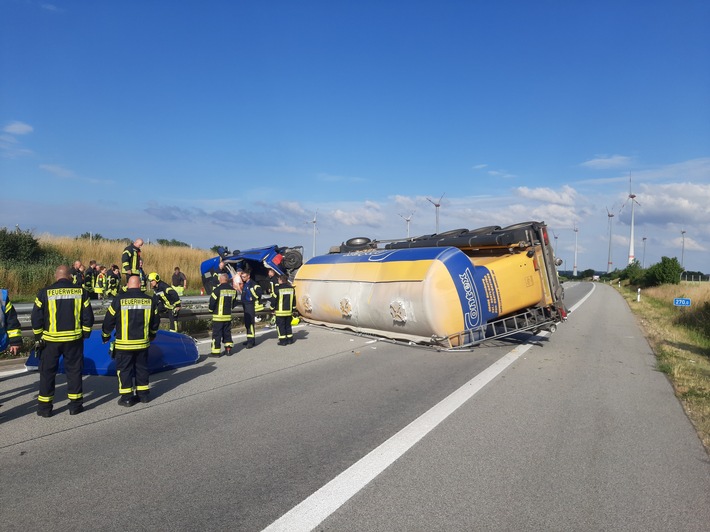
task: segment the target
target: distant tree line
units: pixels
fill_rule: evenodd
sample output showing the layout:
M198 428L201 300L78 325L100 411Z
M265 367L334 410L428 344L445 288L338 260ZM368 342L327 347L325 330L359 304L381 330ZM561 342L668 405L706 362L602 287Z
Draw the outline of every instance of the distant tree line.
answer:
M159 239L155 239L158 245L165 246L190 247L191 246L187 243L174 239L167 239L157 238Z
M63 259L56 250L49 248L43 248L30 230L23 230L16 226L15 230L9 230L5 228L0 229L0 262L7 263L14 263L33 264L49 262L54 262Z
M616 270L604 277L613 277L622 280L628 280L630 284L640 287L645 288L667 284L679 284L681 280L681 275L684 271L677 258L671 258L663 256L660 262L652 265L648 268L642 268L638 260L635 260L622 270Z
M98 241L113 242L129 244L134 240L127 238L109 239L104 237L98 233L85 232L75 238L77 239L81 239ZM190 247L190 244L174 239L169 239L159 238L154 241L159 245L165 246Z

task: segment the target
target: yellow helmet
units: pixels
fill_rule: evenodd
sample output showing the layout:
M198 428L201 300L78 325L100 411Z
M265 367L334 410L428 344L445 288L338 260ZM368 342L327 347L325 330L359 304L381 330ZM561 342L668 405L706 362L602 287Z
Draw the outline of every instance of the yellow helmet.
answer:
M154 281L159 282L160 280L160 276L155 272L151 272L148 276L148 280L149 282Z

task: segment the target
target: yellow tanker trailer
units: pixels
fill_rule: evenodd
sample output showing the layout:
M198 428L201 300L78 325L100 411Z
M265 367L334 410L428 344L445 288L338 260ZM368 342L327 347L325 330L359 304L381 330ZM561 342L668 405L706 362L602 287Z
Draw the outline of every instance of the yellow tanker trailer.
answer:
M298 312L306 322L404 341L449 348L467 348L488 339L506 336L522 331L555 330L557 323L566 319L562 288L558 279L553 253L544 222L527 222L504 228L495 226L472 230L457 230L387 244L381 247L365 238L351 239L327 255L314 257L300 267L295 276Z

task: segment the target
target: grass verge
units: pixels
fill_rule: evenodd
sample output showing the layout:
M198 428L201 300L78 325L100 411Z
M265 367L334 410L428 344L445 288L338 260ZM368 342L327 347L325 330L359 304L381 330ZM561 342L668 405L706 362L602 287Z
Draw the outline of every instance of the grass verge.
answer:
M657 358L657 369L667 375L687 415L695 427L707 451L710 451L710 283L682 283L678 285L666 285L642 290L639 302L636 287L621 287L620 292L629 303L630 308L636 315ZM673 303L677 297L691 298L691 307L676 307Z

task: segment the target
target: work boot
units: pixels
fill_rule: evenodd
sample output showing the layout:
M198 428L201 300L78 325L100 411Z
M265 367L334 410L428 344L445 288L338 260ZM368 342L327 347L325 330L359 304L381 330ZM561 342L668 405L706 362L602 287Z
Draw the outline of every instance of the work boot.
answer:
M210 357L219 358L221 357L223 353L219 352L215 353L214 352L210 354Z
M225 347L224 355L225 354L227 356L231 356L232 354L232 348L230 347Z
M294 338L289 338L288 340L288 344L293 344L295 342Z
M254 347L255 347L255 342L253 340L246 342L246 349L250 349Z
M150 402L150 397L149 393L145 393L137 396L137 400L141 403L145 404Z
M137 399L131 394L123 394L118 400L118 405L126 407L131 407L135 405L137 401Z
M69 414L72 415L76 415L81 413L85 410L82 403L76 403L74 404L70 404L69 409Z
M50 407L49 409L45 408L38 408L37 413L37 415L44 418L48 418L52 416L52 408Z
M288 343L286 340L279 340L277 344L277 345L281 346L285 346L289 344Z

